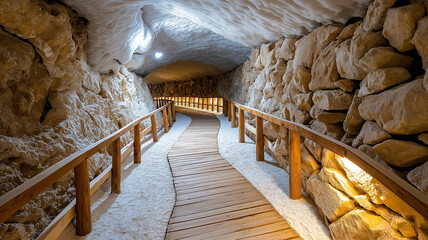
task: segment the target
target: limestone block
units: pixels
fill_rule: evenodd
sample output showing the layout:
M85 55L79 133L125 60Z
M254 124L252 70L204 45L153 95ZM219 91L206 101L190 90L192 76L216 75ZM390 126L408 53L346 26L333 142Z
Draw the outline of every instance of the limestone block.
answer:
M348 145L352 145L352 143L356 136L345 132L345 133L341 140L340 141Z
M253 85L255 90L263 91L264 88L266 84L267 80L266 74L266 70L262 70L264 71L261 71L259 75L257 77Z
M342 169L340 162L340 158L333 152L325 148L323 150L322 148L322 153L321 162L323 167L326 168Z
M427 70L424 76L423 83L423 84L427 92L428 92L428 72ZM415 78L418 79L420 78Z
M423 85L423 79L418 79L402 85L390 90L388 90L376 95L371 95L364 98L358 109L361 116L364 120L375 120L383 129L392 134L415 134L428 131L428 108L426 108L426 104L428 101L428 94Z
M275 64L276 61L275 56L275 43L265 43L260 46L260 53L255 65L256 68L259 69L267 68L268 67Z
M334 85L335 88L339 88L346 92L353 92L356 86L356 83L355 85L354 81L347 79L342 79L335 82Z
M307 189L314 197L314 199L318 207L320 207L323 212L327 217L330 221L334 221L341 217L341 216L355 208L354 201L347 196L346 195L329 184L321 180L318 175L315 175L310 177L306 183Z
M361 59L370 49L386 45L387 42L380 32L362 32L361 33L356 35L352 38L350 50L352 55L355 59Z
M248 62L251 64L254 64L255 63L257 59L260 54L260 48L252 48L249 58Z
M360 85L359 95L360 97L379 92L385 89L403 82L409 80L411 77L410 73L404 68L383 68L381 69L377 69L370 72L363 80Z
M390 139L383 142L374 146L373 149L378 153L381 158L390 164L397 167L411 167L424 162L428 160L428 147L413 142Z
M375 214L360 208L356 208L345 215L337 221L328 226L334 239L336 240L345 239L402 239L402 235L393 229L389 223L381 217Z
M313 94L312 92L304 94L305 93L295 94L297 95L293 96L293 99L296 105L301 109L307 112L310 112L311 108L313 105L312 96L313 98Z
M362 21L359 21L352 24L347 25L342 31L337 38L339 40L346 40L352 38L357 27L359 27L362 23Z
M303 67L297 67L294 72L293 80L296 86L299 90L300 92L305 93L309 93L309 85L311 81L311 70Z
M282 137L279 135L280 131L280 127L277 125L270 122L265 121L263 127L263 132L266 137L270 140L272 140Z
M323 134L331 137L337 140L340 140L343 136L345 133L343 129L341 124L330 124L321 122L321 121L316 120L311 123L311 128L314 130Z
M395 212L399 213L402 216L407 219L413 219L416 227L421 226L426 226L428 223L426 219L413 209L406 203L382 184L346 158L342 158L339 162L342 168L345 172L347 177L354 185L358 189L367 193L373 203L378 204L383 204Z
M261 101L259 106L261 110L270 114L271 114L276 111L280 110L280 106L279 103L272 98L265 98L263 97Z
M284 93L284 88L281 84L277 86L274 91L274 97L275 101L279 103L280 104L284 103L282 101L282 97Z
M403 67L408 69L412 66L413 58L396 52L390 47L376 47L378 48L373 48L368 51L360 60L360 66L367 72L369 72L380 68Z
M301 147L301 162L302 174L305 179L307 179L310 177L312 173L321 168L321 166L315 159L302 142Z
M292 79L294 74L294 71L293 60L291 60L287 62L287 65L285 74L283 75L283 79L282 79L284 84L288 84Z
M285 89L283 97L283 102L288 103L294 103L294 101L293 97L298 94L301 93L296 85L295 81L293 80L287 85L283 88Z
M365 77L367 73L361 68L359 61L359 59L355 58L351 53L351 39L349 39L339 44L335 51L336 53L336 63L338 72L341 77L344 78L352 79L361 80Z
M263 96L266 98L270 98L274 97L274 86L272 82L266 82L265 86L263 90Z
M417 27L418 26L412 40L411 41L412 44L414 44L419 54L422 58L423 67L427 72L428 68L428 16L426 16L419 20Z
M275 142L272 150L275 155L287 155L288 153L288 147L289 145L287 140L282 138L278 138Z
M423 133L422 135L421 133L418 137L418 140L421 141L427 145L428 145L428 133Z
M334 83L338 80L339 76L337 69L336 62L336 57L335 50L338 43L336 42L331 42L328 46L321 51L320 54L313 64L311 71L312 79L309 84L309 89L312 91L327 89L334 89Z
M360 115L358 108L362 101L362 98L358 97L358 90L357 90L353 98L351 105L348 110L343 126L344 130L348 133L352 135L357 135L360 131L364 121Z
M291 103L287 103L285 106L285 107L289 114L290 118L291 121L303 124L308 124L311 119L310 115L306 112L299 109L296 105Z
M331 112L325 111L320 109L315 106L312 106L310 113L311 117L316 119L322 122L327 123L337 123L342 122L345 120L346 114L338 112Z
M340 33L344 27L343 25L335 24L325 25L319 27L314 30L309 34L301 38L295 43L296 47L295 55L294 60L294 67L303 66L301 67L311 68L314 62L317 58L322 50L331 42L335 40Z
M424 16L425 12L424 7L422 3L415 3L401 7L389 9L386 16L382 33L385 38L389 40L390 45L394 47L401 52L405 52L414 49L415 47L411 42L415 32L418 21Z
M353 197L361 194L346 177L345 173L343 171L333 168L324 168L326 167L322 168L319 174L320 178L325 182L329 183L334 187L340 190L350 196Z
M341 90L335 89L337 90L320 90L315 92L313 96L313 101L315 106L321 109L326 110L347 110L350 106L352 102L353 96L352 94L347 93L342 90Z
M280 83L282 83L283 76L286 70L287 64L283 59L279 59L276 63L273 68L273 71L269 72L269 79L276 88Z
M368 9L362 25L365 31L376 31L382 29L386 16L386 14L389 8L391 8L394 4L396 0L374 0L370 5Z
M306 147L308 149L318 162L322 161L321 160L322 154L322 149L323 149L320 145L313 141L306 138L305 137L304 144Z
M379 143L383 141L391 138L391 135L389 134L379 126L376 122L368 121L366 122L365 122L361 130L361 131L355 139L352 145L353 147L357 148L364 143L364 144L373 145Z
M292 60L294 58L295 50L295 44L298 39L299 38L284 38L278 41L278 42L282 44L278 44L275 50L275 56L277 59L281 59L281 58L287 61L290 60Z
M407 176L407 179L414 185L423 192L427 194L428 194L428 161L425 162L425 163L409 172Z
M359 145L358 150L359 150L366 154L366 155L370 157L378 163L387 169L388 169L394 172L395 170L392 169L377 153L373 148L374 147L364 144L360 146Z

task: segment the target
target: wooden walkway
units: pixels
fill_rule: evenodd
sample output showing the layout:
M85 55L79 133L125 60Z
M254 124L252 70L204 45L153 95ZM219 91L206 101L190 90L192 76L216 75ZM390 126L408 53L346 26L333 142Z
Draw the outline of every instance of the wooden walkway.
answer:
M300 239L298 235L274 209L270 204L252 185L219 154L217 143L217 135L219 128L219 121L214 115L197 111L182 109L181 111L192 118L192 123L174 145L168 155L168 159L172 170L177 197L175 206L169 224L166 239L220 239L224 240L235 239Z

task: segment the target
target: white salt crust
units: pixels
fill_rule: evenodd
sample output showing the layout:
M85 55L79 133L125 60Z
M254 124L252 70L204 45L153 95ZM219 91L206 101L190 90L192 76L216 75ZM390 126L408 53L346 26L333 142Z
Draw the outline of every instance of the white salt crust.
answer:
M92 205L91 207L93 224L91 233L83 237L79 237L75 235L75 227L70 223L58 239L66 240L89 239L143 239L160 240L164 239L168 223L175 201L175 191L173 185L172 177L167 159L167 154L176 141L190 124L191 119L184 115L177 113L177 120L167 134L160 134L158 143L153 144L152 139L143 144L142 155L142 163L138 164L133 164L133 158L131 154L124 162L122 171L121 194L110 194L109 180L98 190L92 198Z
M274 0L270 1L250 0L236 0L232 1L214 0L161 0L62 0L74 9L82 16L89 20L88 31L88 53L89 63L98 71L104 73L110 70L117 70L120 65L128 63L135 54L134 60L130 65L135 69L144 62L144 58L152 57L144 54L149 51L153 40L162 41L154 37L160 32L164 31L164 43L155 47L165 49L165 54L173 56L168 61L188 60L187 55L175 54L181 52L191 53L196 45L205 46L206 54L199 54L205 52L198 50L199 61L204 62L208 59L218 65L227 64L234 65L236 59L244 57L245 48L233 46L230 41L250 47L257 46L266 41L274 41L282 37L302 35L323 23L332 21L344 23L351 17L363 16L371 0ZM210 55L208 50L213 50L213 40L219 52L235 54L233 59L219 55ZM139 71L144 73L146 69L158 68L151 63L147 66L143 65ZM201 28L208 29L206 34L200 35ZM225 45L230 45L234 48L222 49ZM222 35L225 39L221 38L215 34ZM180 21L176 17L185 18Z

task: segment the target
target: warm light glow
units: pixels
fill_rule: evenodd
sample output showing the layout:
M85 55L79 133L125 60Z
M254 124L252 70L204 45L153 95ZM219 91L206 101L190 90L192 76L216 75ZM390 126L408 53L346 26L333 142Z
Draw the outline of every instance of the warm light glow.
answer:
M341 160L344 165L347 168L351 171L354 172L361 172L362 170L361 168L348 159L344 157L338 156L337 154L338 159Z
M155 52L154 56L155 56L156 59L160 59L163 55L163 53L161 52Z

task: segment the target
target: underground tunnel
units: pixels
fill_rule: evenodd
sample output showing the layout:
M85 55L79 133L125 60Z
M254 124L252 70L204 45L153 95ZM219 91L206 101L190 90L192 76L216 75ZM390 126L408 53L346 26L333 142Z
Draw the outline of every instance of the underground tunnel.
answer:
M1 0L0 8L0 239L336 239L428 239L428 1L414 0L246 0L223 1L219 0Z

